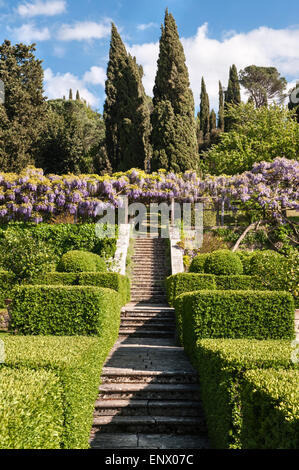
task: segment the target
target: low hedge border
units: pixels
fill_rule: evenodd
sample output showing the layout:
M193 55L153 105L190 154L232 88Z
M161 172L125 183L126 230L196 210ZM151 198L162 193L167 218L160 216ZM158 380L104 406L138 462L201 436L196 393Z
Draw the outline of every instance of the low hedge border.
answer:
M100 338L76 337L30 336L32 337L10 336L3 338L5 344L6 358L6 367L16 369L26 369L37 371L50 371L58 378L62 391L63 417L63 429L60 448L71 449L80 449L89 448L89 440L93 419L94 406L98 393L101 370L107 356L118 336L118 319L111 318L103 330ZM24 428L22 432L22 439L28 430Z
M51 371L41 370L37 371L27 370L14 370L7 367L0 366L0 449L59 449L61 444L63 431L63 418L62 395L61 385L56 374Z
M126 276L116 273L61 273L54 272L50 273L46 273L33 281L33 285L82 285L109 288L115 290L120 294L122 301L122 305L124 305L130 301L130 279Z
M103 331L109 330L110 324L112 322L119 326L120 320L121 300L120 295L113 290L103 288L88 286L19 286L14 291L13 302L11 308L11 330L26 335L97 335L101 335Z
M198 339L209 338L242 338L265 339L294 339L294 302L291 294L284 292L256 291L207 291L188 293L180 295L183 299L179 301L176 299L175 304L176 314L182 318L183 330L183 342L186 349L191 348L191 352Z
M299 378L299 370L292 371L270 370L264 371L256 370L252 370L244 373L244 383L242 389L241 396L243 423L240 437L242 448L249 449L299 449L299 394L298 390Z
M291 360L292 349L291 342L284 340L269 340L265 341L241 339L205 339L198 341L190 358L200 377L202 399L211 441L214 448L241 448L247 445L245 439L241 437L243 426L243 418L242 403L247 392L244 388L244 375L246 371L266 369L291 370L297 367ZM260 420L260 414L256 419Z

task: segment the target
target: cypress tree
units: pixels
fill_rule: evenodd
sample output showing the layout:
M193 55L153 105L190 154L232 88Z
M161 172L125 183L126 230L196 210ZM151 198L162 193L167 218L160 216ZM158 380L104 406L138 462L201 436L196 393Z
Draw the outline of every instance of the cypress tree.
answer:
M136 59L130 56L127 52L115 25L112 24L111 42L106 84L106 99L104 107L104 117L106 128L106 144L107 154L112 167L113 171L123 171L134 167L142 169L148 168L149 163L151 156L151 150L149 139L151 130L149 104L142 83L143 69L136 63Z
M183 47L180 41L175 21L172 15L166 9L164 24L160 40L160 51L158 61L158 67L155 81L153 102L154 108L151 118L153 128L151 138L153 149L152 171L162 168L174 171L184 171L196 167L198 158L194 101L193 95L190 87L188 71Z
M73 100L73 93L71 88L69 91L69 100Z
M80 95L79 90L77 90L76 95L76 101L80 101Z
M222 84L220 80L219 83L219 104L218 123L218 128L220 131L224 131L224 94Z
M211 132L217 128L217 121L216 114L213 108L212 111L211 111L209 120L210 122L210 130Z
M233 65L230 69L228 87L225 96L225 107L229 104L237 105L241 103L241 96L239 79L237 69L235 65ZM225 131L229 131L231 127L232 123L229 118L225 117Z
M209 134L210 130L210 112L209 97L207 93L204 78L202 77L201 87L200 104L200 111L199 115L200 121L200 128L203 133L204 138Z

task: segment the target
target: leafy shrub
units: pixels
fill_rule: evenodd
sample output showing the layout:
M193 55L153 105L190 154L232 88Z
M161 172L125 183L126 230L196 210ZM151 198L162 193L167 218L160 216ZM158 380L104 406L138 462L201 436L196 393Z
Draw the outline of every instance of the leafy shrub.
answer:
M1 264L3 268L14 273L17 281L24 281L28 282L41 273L54 270L57 260L52 249L44 242L34 239L29 233L25 232L13 233L9 232L4 234L4 238L1 240L0 247L0 254Z
M199 374L201 386L202 399L210 437L214 448L242 448L240 437L243 424L243 412L241 394L244 383L244 374L249 370L263 369L264 374L265 369L290 370L296 367L291 360L292 349L290 341L274 340L263 341L240 339L204 339L197 342L194 354L190 357ZM259 412L257 418L260 426L264 426ZM267 414L269 408L265 408Z
M183 293L201 290L211 289L216 289L215 277L213 275L205 274L183 273L178 273L180 274L173 275L167 278L166 280L167 298L170 305L173 305L176 297Z
M13 298L11 326L12 330L17 330L19 334L32 335L101 335L104 330L109 329L109 323L113 321L120 323L121 298L114 290L102 288L85 286L20 286L15 289Z
M62 396L61 385L56 374L50 371L42 370L37 371L22 369L24 370L13 370L3 366L0 370L0 449L59 449L62 438L63 426L63 419Z
M189 270L189 272L194 273L204 273L204 265L207 258L208 254L200 254L193 258Z
M34 285L78 285L102 287L113 289L120 294L123 306L130 301L130 281L127 276L123 276L117 273L59 273L55 272L53 273L48 273L34 280Z
M63 391L63 407L64 421L62 441L62 447L68 449L80 449L89 447L90 430L92 426L95 400L98 394L101 370L108 353L116 340L118 335L119 312L110 311L110 322L106 321L99 338L77 337L30 336L32 337L9 336L4 338L6 354L6 365L11 368L24 369L29 369L31 373L36 370L44 370L53 372L57 377Z
M57 267L58 272L68 273L85 272L103 272L107 271L107 269L105 261L97 255L90 252L75 250L76 251L71 251L63 255Z
M206 259L204 265L204 272L217 275L242 274L243 272L243 267L241 262L238 256L234 253L229 250L219 250L209 254Z
M7 298L11 298L13 287L14 289L16 279L13 273L5 272L0 272L0 307L4 307L4 300Z
M183 302L178 305L175 300L176 313L183 316L183 344L191 353L197 340L203 338L244 338L267 339L294 339L294 303L291 295L285 292L253 291L199 291L192 293L182 294ZM180 305L181 311L176 312Z
M203 241L202 245L200 249L200 254L203 254L208 253L222 249L227 249L227 244L221 238L210 231L203 233Z
M298 449L299 445L299 407L298 394L299 370L289 371L268 370L266 371L255 370L244 373L244 384L242 388L241 398L243 419L240 439L242 448L249 449Z
M58 259L64 254L69 251L78 250L84 250L93 252L105 258L109 258L114 256L116 249L116 244L117 238L98 238L96 232L96 224L92 223L74 224L69 223L49 224L42 223L37 225L28 223L11 223L8 225L0 227L0 241L8 233L19 236L25 232L37 241L44 242L55 254Z
M242 263L243 267L243 273L246 275L250 275L251 273L251 261L253 254L253 252L245 251L240 251L242 250L234 252L236 253L236 254L240 259Z
M229 276L215 276L216 285L216 289L221 290L264 290L261 282L259 276L239 275L231 275Z
M263 287L269 290L284 290L292 293L295 299L295 305L299 307L299 294L298 290L299 282L299 253L294 251L287 257L273 251L268 250L266 251L259 251L254 253L251 259L250 269L252 274L260 277Z

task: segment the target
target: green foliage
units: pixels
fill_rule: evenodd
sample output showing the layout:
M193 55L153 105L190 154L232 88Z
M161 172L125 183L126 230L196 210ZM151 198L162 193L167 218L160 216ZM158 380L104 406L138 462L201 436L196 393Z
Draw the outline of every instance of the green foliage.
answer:
M22 237L25 232L33 238L35 243L43 242L46 243L51 251L53 250L58 259L64 254L73 250L83 250L90 251L106 258L113 257L116 249L116 238L98 238L96 234L96 225L93 223L72 224L68 223L50 224L43 223L39 224L19 223L12 223L5 226L0 226L0 246L6 233L12 234L10 236Z
M222 84L219 80L219 104L218 123L218 128L220 131L224 131L224 93L222 85Z
M4 82L5 92L5 100L4 105L0 104L0 163L1 171L14 172L18 172L30 164L34 163L39 151L39 142L45 124L46 106L45 99L43 95L43 75L42 62L35 58L35 46L22 44L11 45L11 41L5 40L0 47L0 79Z
M64 418L62 442L61 448L70 449L78 449L89 448L90 430L92 426L95 401L97 397L102 367L107 355L117 338L119 321L119 312L114 312L110 309L110 320L105 322L105 326L102 330L100 338L74 337L51 337L35 336L29 337L9 336L4 338L6 354L6 366L13 368L24 369L32 371L41 370L51 371L58 377L63 393L63 410ZM43 428L45 423L41 422Z
M0 367L0 449L59 449L62 438L63 424L62 391L58 378L53 372L43 370L35 371L23 369L24 370L12 370L7 367Z
M227 276L223 275L215 276L216 286L217 290L263 290L264 288L259 277L258 276L242 275L229 275Z
M264 376L267 380L267 369L284 369L285 378L287 376L286 369L290 370L296 367L291 360L292 347L289 341L273 340L265 341L237 339L220 339L214 340L207 339L198 341L191 359L199 374L201 385L202 398L210 436L213 448L242 448L240 437L243 426L249 427L247 423L243 423L243 404L250 399L250 395L246 391L247 387L245 378L248 371L254 370L259 371L260 377ZM266 442L265 428L262 430L264 422L262 418L260 405L262 401L257 401L256 419L258 420L259 437L263 436ZM273 414L268 406L264 410L267 415L269 411L269 419L273 419ZM265 405L268 399L267 395L264 395ZM292 398L289 394L288 400L292 403ZM269 380L270 388L274 381ZM292 422L293 416L289 415ZM289 438L294 440L293 435ZM277 390L281 389L281 384ZM283 437L284 429L281 434Z
M102 258L95 254L90 252L78 250L73 250L75 251L70 251L63 255L57 267L58 272L68 273L85 272L103 272L107 271L106 263Z
M294 339L294 303L291 295L282 291L275 292L263 291L229 291L209 290L183 294L183 300L180 304L181 311L177 311L177 304L175 299L176 314L183 316L183 339L185 348L191 353L198 338L237 338L272 339Z
M252 275L259 276L261 282L264 287L269 290L284 290L290 292L294 297L296 306L298 305L299 297L298 284L299 286L299 254L295 251L288 256L284 256L276 252L269 250L255 252L251 258L250 267L250 271Z
M77 101L57 99L48 101L47 106L46 128L42 136L39 155L38 154L37 165L44 169L45 173L65 174L70 172L75 174L86 173L93 173L95 170L94 161L101 150L105 143L105 127L104 122L100 114L94 111L84 103L78 100ZM110 170L108 161L104 166L109 173Z
M153 156L151 169L155 171L161 168L178 172L196 168L198 159L194 102L193 94L190 88L188 71L185 62L185 55L173 16L166 10L164 23L160 40L160 51L158 61L158 67L155 82L153 103L154 109L151 116L152 129L151 140L153 147Z
M16 280L14 274L9 272L0 272L0 308L5 306L4 305L4 300L10 298L11 298L13 288L14 288Z
M280 371L270 369L266 371L255 370L246 372L244 376L245 383L242 389L241 401L242 400L243 423L240 437L242 448L249 449L298 449L299 443L299 407L298 394L299 370L289 371L284 370Z
M204 272L217 275L228 275L230 274L235 275L243 273L243 268L242 263L239 257L234 253L229 250L219 250L211 253L207 256L204 265Z
M70 273L56 272L52 272L50 273L46 273L41 275L37 277L31 281L32 285L50 285L65 286L78 285L78 283L79 273Z
M94 286L112 289L116 291L120 294L122 305L124 305L130 301L130 281L128 277L117 273L81 273L78 277L78 284L85 286Z
M208 135L210 131L210 110L209 97L206 88L205 82L203 76L202 78L201 86L200 105L200 111L199 115L200 125L200 129L202 132L204 137Z
M274 105L267 107L254 108L253 104L242 104L235 106L230 104L226 108L226 114L229 120L234 121L230 132L222 133L219 144L213 146L206 152L202 154L209 173L216 174L216 175L225 174L231 175L241 173L245 171L250 170L255 162L267 161L268 162L273 161L278 155L290 159L297 159L299 151L299 124L292 118L293 113L285 108Z
M121 304L121 297L114 290L96 287L86 286L19 286L14 291L12 309L12 316L11 329L25 335L96 335L100 336L104 331L109 330L109 324L114 322L119 325Z
M241 97L240 86L237 69L235 65L230 68L229 75L229 79L227 91L225 93L225 100L224 107L225 111L224 116L224 122L225 132L229 131L232 126L234 122L231 116L229 116L226 112L230 105L236 105L238 106L241 102Z
M147 169L151 158L151 150L149 139L151 130L150 119L150 112L148 102L142 82L143 72L142 68L136 63L136 59L132 57L128 54L115 25L112 23L112 28L109 61L107 70L106 93L106 99L104 107L104 116L106 128L106 146L109 160L114 171L124 171L132 168Z
M173 305L176 298L183 293L196 291L201 290L211 290L216 289L215 276L208 274L179 273L175 275L169 276L166 280L167 298L170 305Z
M279 73L275 67L260 67L253 65L247 67L239 72L240 83L247 91L247 93L254 103L256 107L267 106L269 101L269 100L278 99L280 103L284 101L285 97L284 91L287 85L287 81L284 77L280 77Z
M204 268L205 262L209 254L210 253L206 253L204 254L200 254L193 258L190 266L189 271L191 273L204 273Z
M236 254L240 259L242 263L243 267L243 273L246 275L250 275L252 271L251 270L251 261L253 254L253 252L243 251L240 250L235 252Z
M23 281L28 282L35 277L44 272L54 270L57 259L53 250L44 242L40 240L35 240L30 233L21 231L15 232L6 230L0 244L0 254L1 264L3 268L12 272L15 276L16 280L20 282Z

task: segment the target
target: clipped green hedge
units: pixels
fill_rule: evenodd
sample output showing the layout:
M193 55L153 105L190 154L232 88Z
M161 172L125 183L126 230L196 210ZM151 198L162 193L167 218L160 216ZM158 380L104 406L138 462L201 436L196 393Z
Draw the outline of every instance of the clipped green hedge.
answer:
M102 287L109 288L115 290L120 294L123 306L130 301L130 279L126 276L121 275L117 273L60 273L55 272L51 273L47 273L40 277L34 280L33 285L80 285Z
M108 327L110 322L114 322L119 325L120 320L121 300L120 295L111 289L87 286L20 286L15 289L11 313L11 329L21 334L30 335L101 335L104 330Z
M193 258L189 268L189 272L192 273L204 273L204 265L208 255L210 254L208 253L204 254L200 254Z
M258 276L240 275L231 275L229 276L215 276L216 285L216 289L223 290L265 290Z
M113 289L119 293L122 301L122 305L124 305L130 301L130 279L126 276L116 273L80 273L78 277L78 284L81 285L103 287Z
M50 371L42 370L15 370L2 366L0 369L0 449L59 449L61 445L63 430L63 417L62 394L61 385L56 374Z
M62 391L62 403L64 420L61 447L68 449L81 449L89 447L89 440L93 419L94 405L97 397L102 367L107 356L118 336L119 314L115 317L111 313L110 322L106 323L99 338L77 337L38 336L34 337L8 336L4 338L6 357L6 366L15 369L29 369L30 373L37 370L44 370L52 372L58 378ZM27 432L27 428L23 428L23 435Z
M87 272L107 272L107 267L105 261L99 256L93 253L79 250L74 250L76 251L71 251L63 255L57 267L58 272L66 273Z
M175 302L176 314L183 317L183 345L192 352L197 340L201 338L243 338L266 339L294 339L294 304L292 296L285 292L253 291L199 291L192 293L182 294L183 302Z
M242 402L241 393L244 382L244 373L249 370L258 369L281 369L288 370L296 368L291 359L292 349L291 342L284 340L269 340L265 341L240 339L205 339L197 341L190 359L197 370L200 378L202 399L210 437L213 448L242 448L241 435L243 424ZM260 420L259 413L256 418Z
M0 307L5 307L5 302L3 301L7 298L11 298L13 288L14 288L16 282L14 274L9 272L4 271L0 271Z
M243 267L242 263L240 259L236 254L229 250L224 249L215 251L209 254L206 259L204 265L204 272L217 275L237 275L243 273Z
M245 251L239 250L241 251L236 251L235 253L240 259L242 263L243 267L243 271L244 275L251 275L251 260L254 253L254 252Z
M242 427L240 439L242 448L249 449L299 449L299 392L298 388L299 380L299 370L290 371L272 370L270 369L266 371L254 370L249 371L244 374L244 383L241 394L242 412Z
M207 274L184 273L180 273L175 275L169 276L166 280L167 298L170 305L174 305L175 299L182 293L208 289L211 290L216 289L215 276Z

